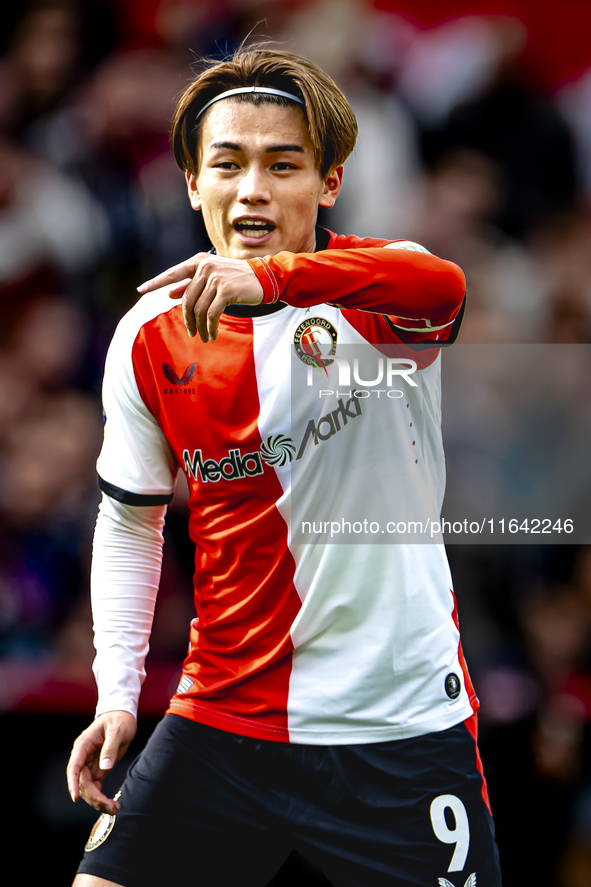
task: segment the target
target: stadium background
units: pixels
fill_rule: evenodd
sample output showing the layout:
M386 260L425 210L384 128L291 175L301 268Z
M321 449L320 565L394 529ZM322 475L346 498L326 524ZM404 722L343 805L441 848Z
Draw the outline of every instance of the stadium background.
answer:
M247 0L52 0L1 6L0 21L0 692L7 859L19 846L20 882L33 884L48 871L52 882L69 883L95 813L68 800L63 773L72 740L92 716L95 695L91 677L92 645L87 586L91 539L98 497L93 465L101 439L100 382L104 354L117 320L134 301L136 284L207 244L200 220L190 209L166 139L173 100L186 82L191 60L233 49L252 28L315 60L338 80L358 112L362 136L338 206L321 220L336 232L412 238L467 270L469 305L460 342L591 343L591 8L585 0L499 2ZM496 820L505 886L582 887L591 883L591 770L588 747L591 706L591 550L584 546L455 546L449 550L460 607L465 650L481 702L481 744ZM168 517L164 566L136 747L148 736L176 683L191 615L191 547L186 538L183 490L179 490ZM276 885L322 883L295 858L275 880Z

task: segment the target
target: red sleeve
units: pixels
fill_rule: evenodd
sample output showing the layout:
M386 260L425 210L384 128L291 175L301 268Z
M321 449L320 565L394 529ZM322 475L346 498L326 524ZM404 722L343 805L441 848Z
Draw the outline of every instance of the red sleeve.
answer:
M465 278L460 268L453 263L424 252L371 247L330 249L314 253L293 253L285 251L273 256L250 259L249 263L263 287L265 304L281 300L294 307L305 308L327 302L343 309L353 309L386 315L395 326L409 333L433 332L451 325L460 311L465 292ZM338 244L339 238L332 238L331 244Z

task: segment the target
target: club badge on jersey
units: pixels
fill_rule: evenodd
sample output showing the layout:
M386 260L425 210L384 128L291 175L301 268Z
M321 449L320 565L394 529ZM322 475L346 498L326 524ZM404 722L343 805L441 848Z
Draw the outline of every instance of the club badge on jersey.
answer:
M305 364L316 367L322 371L326 372L326 367L334 363L332 356L336 353L337 341L337 330L331 322L321 317L311 317L306 319L299 324L295 331L293 340L295 351L299 359Z

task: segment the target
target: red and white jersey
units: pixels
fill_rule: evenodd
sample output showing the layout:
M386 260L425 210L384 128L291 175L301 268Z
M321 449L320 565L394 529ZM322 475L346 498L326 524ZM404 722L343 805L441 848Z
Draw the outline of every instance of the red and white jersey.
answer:
M460 269L409 243L342 237L323 232L326 248L314 254L283 254L250 261L265 290L266 313L241 309L222 315L217 341L205 344L186 335L179 302L170 300L166 289L144 296L120 322L107 357L104 386L105 440L98 462L101 489L111 497L132 505L165 503L171 499L177 470L185 471L189 484L190 534L196 546L194 589L196 612L179 686L168 711L197 721L251 737L312 744L363 743L410 737L445 729L471 716L478 704L463 660L450 572L442 543L376 542L371 535L339 541L314 532L313 521L321 514L363 522L374 502L363 471L379 463L380 493L395 518L421 520L440 515L445 474L440 425L440 348L412 352L417 367L411 384L400 380L402 395L388 401L338 391L339 348L360 347L382 358L393 344L452 340L459 325L465 283ZM308 520L312 542L301 531Z

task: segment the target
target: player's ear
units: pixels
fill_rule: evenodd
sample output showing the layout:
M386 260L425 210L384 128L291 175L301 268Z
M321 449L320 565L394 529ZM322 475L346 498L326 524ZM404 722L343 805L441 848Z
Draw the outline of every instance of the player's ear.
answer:
M195 175L188 170L185 173L189 198L192 208L200 211L202 208L202 201L198 189Z
M333 206L341 189L343 174L343 165L334 168L324 179L322 192L319 201L319 206L329 209Z

